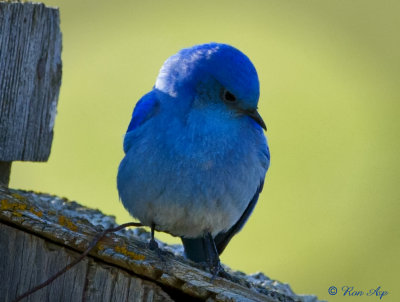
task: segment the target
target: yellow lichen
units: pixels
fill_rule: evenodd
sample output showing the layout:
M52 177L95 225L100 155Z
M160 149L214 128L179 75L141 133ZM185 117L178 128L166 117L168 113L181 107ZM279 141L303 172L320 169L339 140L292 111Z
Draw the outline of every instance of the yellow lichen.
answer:
M8 210L12 208L9 205L8 201L6 199L2 199L0 202L0 210Z
M122 246L116 246L114 249L115 251L135 260L144 260L146 256L138 254L128 250L126 246L126 245Z
M10 202L9 200L3 199L0 202L0 210L7 211L12 211L15 216L21 217L23 215L20 213L16 211L23 211L27 210L28 206L26 204L22 204L17 202ZM32 206L31 208L30 206L29 211L39 217L43 217L43 213L44 212L35 210ZM18 199L22 199L25 197L23 197L19 195L19 196L20 197L13 196ZM18 195L18 194L13 193L15 194L13 195Z
M27 209L27 205L26 204L22 204L13 202L9 202L8 200L4 199L1 200L0 209L3 210L18 210L22 211Z
M27 200L25 199L27 198L17 193L12 193L11 196L21 201Z
M41 211L37 211L32 207L28 210L30 210L30 212L39 217L42 217L43 216L43 212Z
M59 224L73 231L77 231L78 229L78 228L71 220L66 217L62 215L60 215L58 219Z

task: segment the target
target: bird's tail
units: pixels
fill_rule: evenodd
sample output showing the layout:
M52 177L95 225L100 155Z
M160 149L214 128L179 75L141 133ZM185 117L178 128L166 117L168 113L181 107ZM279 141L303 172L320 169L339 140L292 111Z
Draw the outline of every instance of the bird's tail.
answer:
M195 262L206 262L207 260L207 245L206 247L207 242L202 238L185 238L181 237L185 252L187 258Z

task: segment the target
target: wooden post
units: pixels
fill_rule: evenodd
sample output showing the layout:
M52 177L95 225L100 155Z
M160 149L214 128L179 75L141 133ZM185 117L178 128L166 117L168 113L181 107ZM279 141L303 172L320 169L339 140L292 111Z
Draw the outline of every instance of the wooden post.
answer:
M53 136L53 128L61 80L61 34L59 26L59 13L58 9L46 7L42 4L10 2L0 2L0 185L8 186L8 184L12 161L47 161L50 153Z
M1 185L6 186L8 186L10 177L11 167L11 162L6 162L0 161L0 187Z

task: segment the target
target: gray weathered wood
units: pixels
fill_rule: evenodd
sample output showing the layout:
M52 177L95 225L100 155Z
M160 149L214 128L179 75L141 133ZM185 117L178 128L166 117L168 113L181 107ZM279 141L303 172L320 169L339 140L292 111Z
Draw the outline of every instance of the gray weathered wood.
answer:
M61 80L61 35L59 25L59 13L58 9L46 7L42 4L10 2L0 2L0 161L10 162L15 160L32 161L46 161L49 157L53 135L53 128Z
M27 297L25 301L82 301L82 297L86 301L172 301L167 294L163 292L159 286L130 275L121 269L95 261L91 258L87 258L57 279L49 286ZM49 242L44 239L0 223L0 269L1 273L0 292L0 300L5 302L10 301L27 290L48 278L76 258L79 254L59 245ZM7 280L14 280L19 282L7 282Z
M41 282L45 281L48 277L54 274L74 259L78 253L45 241L44 239L0 223L0 269L1 273L0 292L0 301L9 301ZM84 260L53 282L52 286L37 292L28 297L25 301L80 301L82 296L85 282L85 277L88 265L88 260ZM74 287L69 287L70 284L74 284ZM13 280L13 282L7 282L7 280Z
M7 187L9 183L10 178L11 168L12 163L10 162L6 162L0 161L0 186L4 186Z
M161 259L157 253L147 248L147 239L143 240L144 233L133 229L109 234L96 245L87 258L47 287L32 295L28 301L81 301L82 296L88 301L170 301L178 296L180 301L189 301L195 298L205 301L268 301L272 302L291 301L314 302L319 300L314 296L303 296L294 294L289 286L270 279L262 275L246 276L240 273L235 273L236 282L221 278L212 279L210 274L181 256L166 252ZM84 251L95 236L102 229L116 226L112 217L106 216L99 211L86 208L75 202L44 194L9 189L0 187L0 244L0 296L0 301L10 301L17 295L41 282L77 257L76 251ZM172 247L159 245L165 250Z
M89 281L84 293L85 301L135 301L139 302L146 301L151 301L155 302L162 301L173 301L159 286L151 282L143 280L130 274L119 268L97 262L91 261L90 271L87 277Z

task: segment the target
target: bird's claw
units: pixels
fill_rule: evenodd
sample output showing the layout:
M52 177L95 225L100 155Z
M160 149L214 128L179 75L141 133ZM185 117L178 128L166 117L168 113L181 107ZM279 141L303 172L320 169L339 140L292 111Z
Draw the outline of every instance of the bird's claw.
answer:
M154 251L158 249L159 249L157 242L156 243L155 239L152 238L149 242L148 246L150 250Z
M155 252L162 263L165 263L165 258L163 252L159 247L155 239L152 239L149 241L148 248L151 250Z
M217 276L223 277L224 274L226 274L225 270L224 270L219 261L216 263L214 263L209 266L209 269L212 275L211 281L214 281Z

